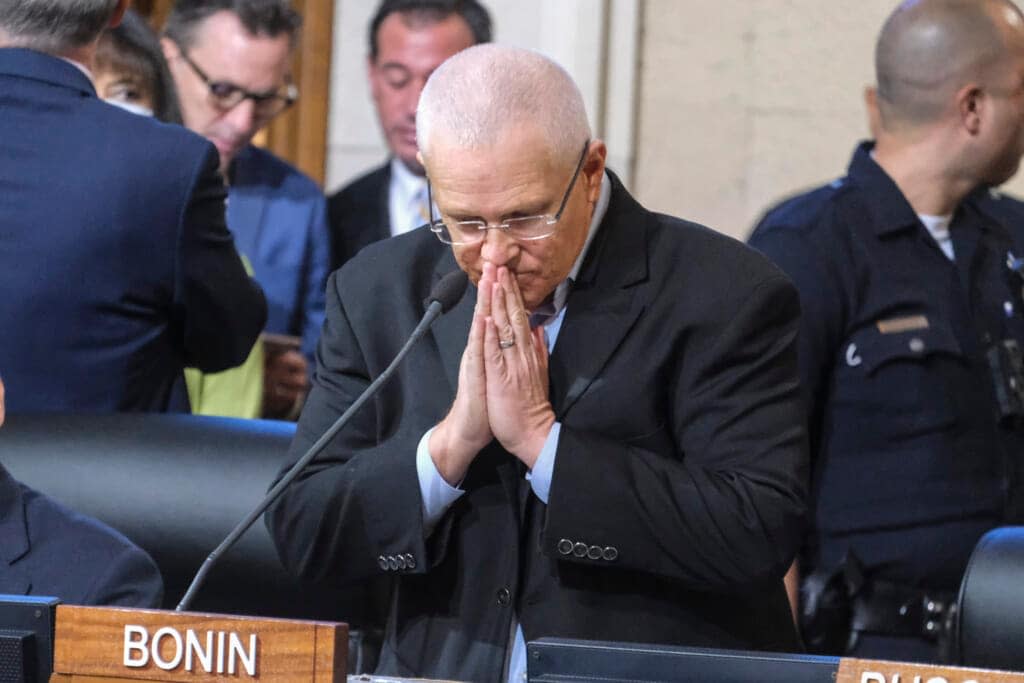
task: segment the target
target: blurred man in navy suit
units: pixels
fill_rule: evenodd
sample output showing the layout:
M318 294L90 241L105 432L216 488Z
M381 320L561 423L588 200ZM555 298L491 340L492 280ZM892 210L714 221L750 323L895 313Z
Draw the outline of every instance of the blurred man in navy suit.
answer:
M163 588L161 576L155 564L146 554L117 532L91 518L75 513L43 495L15 481L0 463L0 593L55 596L68 603L77 604L160 607ZM0 379L0 426L5 419L4 386Z
M188 411L183 371L186 365L213 372L237 365L246 358L266 319L266 304L260 289L246 274L224 220L224 192L215 147L190 132L126 112L98 100L88 74L101 30L119 21L129 0L23 0L0 3L0 216L0 327L5 333L0 359L11 393L10 412L69 411Z

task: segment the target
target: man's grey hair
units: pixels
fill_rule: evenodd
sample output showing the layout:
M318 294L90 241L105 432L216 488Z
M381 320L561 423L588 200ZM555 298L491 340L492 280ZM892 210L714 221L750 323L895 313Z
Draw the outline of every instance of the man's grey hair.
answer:
M529 124L536 127L546 139L554 160L575 164L584 142L592 136L580 90L567 72L550 59L530 50L495 44L482 44L464 50L451 57L433 72L422 91L418 106L416 123L418 144L424 159L429 160L432 146L437 139L464 149L477 149L492 146L507 129Z
M85 45L96 39L109 22L119 0L0 0L0 38L7 47L25 47L53 54Z

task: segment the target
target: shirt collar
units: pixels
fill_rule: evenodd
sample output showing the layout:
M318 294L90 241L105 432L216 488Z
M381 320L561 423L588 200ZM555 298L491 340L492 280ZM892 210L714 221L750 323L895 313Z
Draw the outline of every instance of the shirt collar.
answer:
M407 168L403 162L396 158L392 158L391 163L392 191L397 193L397 197L402 206L407 206L426 189L426 181L424 177L415 175Z
M871 224L877 235L882 236L910 229L917 229L921 224L915 211L894 181L873 158L874 141L866 141L858 145L848 168L847 179L853 184L861 187L870 201L863 202L862 210L869 215Z
M90 82L94 81L91 71L83 64L77 61L64 57L59 57L64 61L72 65L78 69L88 78Z

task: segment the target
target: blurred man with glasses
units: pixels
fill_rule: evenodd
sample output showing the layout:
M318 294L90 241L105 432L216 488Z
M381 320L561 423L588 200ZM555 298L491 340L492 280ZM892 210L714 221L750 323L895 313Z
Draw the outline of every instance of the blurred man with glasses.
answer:
M420 99L416 118L420 157L438 213L421 229L367 247L328 281L327 321L311 391L289 457L296 460L385 368L424 312L424 300L438 279L460 268L473 284L416 348L373 403L358 414L268 512L268 523L286 567L309 579L354 580L390 576L396 581L378 673L493 683L525 679L525 642L544 636L786 651L799 647L781 579L797 548L804 511L806 454L797 372L798 295L783 274L757 253L706 228L641 208L605 164L606 146L592 135L580 92L566 72L539 53L504 46L478 45L449 58L430 77Z
M267 332L301 338L300 348L288 348L288 343L267 345L264 387L264 414L282 418L301 402L307 388L313 353L323 320L323 293L329 258L325 200L316 183L271 153L250 144L254 135L299 98L298 88L290 81L290 56L299 37L300 18L287 0L177 0L164 27L163 48L177 88L185 125L210 140L217 148L228 187L228 225L236 238L239 251L251 261L255 277L267 294L269 309Z

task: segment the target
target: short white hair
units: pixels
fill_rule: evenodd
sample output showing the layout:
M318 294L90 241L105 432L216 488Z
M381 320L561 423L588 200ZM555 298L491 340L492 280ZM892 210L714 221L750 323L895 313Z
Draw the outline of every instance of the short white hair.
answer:
M492 146L508 128L528 124L535 126L546 139L554 160L575 164L585 141L591 138L591 131L581 93L569 74L552 60L534 51L495 44L481 44L464 50L452 56L433 72L422 91L418 106L416 124L418 145L424 159L429 159L431 146L438 138L465 150Z

